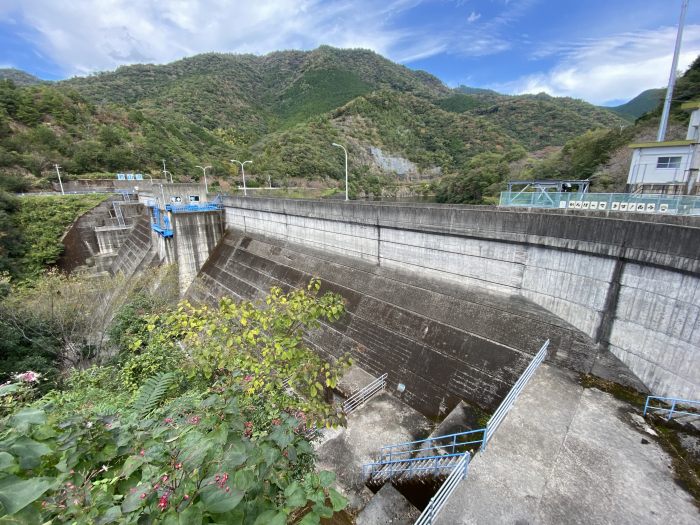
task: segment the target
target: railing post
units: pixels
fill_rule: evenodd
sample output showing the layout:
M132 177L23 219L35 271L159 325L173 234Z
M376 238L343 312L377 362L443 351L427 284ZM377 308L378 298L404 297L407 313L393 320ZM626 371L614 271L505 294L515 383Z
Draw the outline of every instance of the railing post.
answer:
M672 403L672 406L670 410L668 415L667 420L668 421L670 420L675 409L676 404L676 400L674 399Z
M456 449L456 443L457 437L456 435L454 436L453 437L452 454L454 454Z
M650 396L647 396L643 413L644 418L645 417L647 413L649 404Z

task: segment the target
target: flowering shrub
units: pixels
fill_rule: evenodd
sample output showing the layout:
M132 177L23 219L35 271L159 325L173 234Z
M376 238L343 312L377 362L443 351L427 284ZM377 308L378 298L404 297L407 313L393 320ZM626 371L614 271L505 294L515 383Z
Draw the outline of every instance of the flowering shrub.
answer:
M334 386L343 364L328 364L303 346L302 331L317 326L319 320L334 321L343 311L342 299L331 294L316 296L321 284L313 280L308 289L287 294L273 288L264 310L251 303L222 302L217 310L183 303L177 310L146 317L141 329L135 331L118 364L75 371L66 381L65 391L53 391L36 401L37 374L30 371L17 375L14 382L0 386L0 408L6 409L0 423L0 523L6 515L14 523L128 524L161 522L166 524L241 523L281 525L303 514L302 524L313 524L345 507L346 500L330 487L334 480L333 473L314 473L313 451L305 436L311 426L339 422L335 409L324 401L325 391Z
M313 474L304 458L312 453L310 446L295 430L299 424L297 418L283 414L268 435L251 440L250 421L245 422L236 402L241 392L227 387L228 396L209 391L196 398L188 395L171 400L146 419L139 419L131 409L118 416L94 417L80 416L59 420L52 417L49 407L26 408L6 420L0 432L0 500L5 514L27 523L113 523L138 523L159 520L183 523L241 523L254 518L255 523L286 523L287 515L308 504L313 510L305 518L305 523L315 523L345 506L345 500L330 487L334 477L331 473Z

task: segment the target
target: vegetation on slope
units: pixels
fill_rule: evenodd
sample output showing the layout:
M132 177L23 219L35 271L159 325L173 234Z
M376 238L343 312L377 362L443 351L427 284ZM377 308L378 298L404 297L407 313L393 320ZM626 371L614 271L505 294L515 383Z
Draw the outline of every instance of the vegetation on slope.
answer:
M644 91L628 102L618 106L606 108L627 119L633 121L647 113L656 109L663 100L665 93L665 89L650 89Z
M283 524L303 517L301 524L315 524L346 506L346 500L331 487L335 476L328 472L315 473L313 452L306 436L311 427L340 422L340 417L325 400L329 388L333 388L343 365L325 363L303 345L302 334L322 321L334 321L344 312L341 298L332 294L319 295L320 282L312 281L307 289L285 294L274 288L265 301L266 307L223 300L217 308L160 305L138 291L118 315L118 325L132 327L128 336L117 340L117 357L111 360L107 352L67 372L65 380L42 389L42 376L31 370L16 375L0 388L0 520L21 523L229 523ZM289 395L288 384L298 395Z
M56 262L63 251L62 236L71 224L81 215L94 207L105 199L105 195L28 196L17 198L0 191L0 221L2 233L0 237L0 274L5 272L14 280L34 279L48 266Z

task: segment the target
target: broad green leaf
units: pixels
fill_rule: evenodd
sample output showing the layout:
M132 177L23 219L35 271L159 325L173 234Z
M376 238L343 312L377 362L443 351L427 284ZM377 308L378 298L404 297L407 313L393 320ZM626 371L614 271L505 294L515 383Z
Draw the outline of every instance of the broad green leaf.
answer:
M258 515L253 525L286 525L286 514L282 512L275 510L268 510Z
M348 500L335 490L331 488L328 491L328 495L334 511L337 512L344 509L348 505Z
M0 397L11 394L17 391L18 390L20 385L16 383L13 383L1 386L0 387Z
M106 525L118 521L122 514L121 510L119 506L113 506L106 510L96 521L96 525Z
M306 514L303 519L299 522L299 525L319 525L320 521L320 515L315 512L311 512L307 514Z
M319 475L320 485L325 488L329 487L335 481L336 477L334 473L329 471L322 471Z
M30 469L36 467L39 463L40 456L51 454L52 450L46 444L38 442L25 436L22 436L15 441L9 448L10 452L19 459L20 468L25 469Z
M6 452L0 452L0 471L5 472L11 471L15 467L17 466L15 459L12 455Z
M147 498L141 498L142 494L147 494L150 490L148 486L144 485L136 486L136 490L132 493L129 493L124 500L121 506L121 511L125 514L130 513L142 507L145 502Z
M179 525L201 525L203 519L202 515L202 511L200 507L195 505L190 505L182 511L179 515Z
M247 491L255 485L255 478L253 474L250 470L240 470L235 473L234 478L234 486L243 491Z
M54 485L54 479L46 477L35 478L23 480L14 476L9 476L0 480L0 502L8 515L14 514L35 501Z
M145 458L139 455L135 456L131 456L126 460L124 464L120 475L126 478L130 477L132 473L142 466L145 462Z
M22 426L26 427L33 424L43 424L46 420L46 415L43 410L34 408L27 408L14 415L11 420L13 426L18 427Z
M284 494L286 498L286 505L293 508L301 507L306 504L307 498L305 492L298 482L294 482L285 489Z
M244 492L235 488L227 492L216 485L210 485L201 491L201 497L204 507L208 512L215 513L224 513L233 510L240 502L243 498Z

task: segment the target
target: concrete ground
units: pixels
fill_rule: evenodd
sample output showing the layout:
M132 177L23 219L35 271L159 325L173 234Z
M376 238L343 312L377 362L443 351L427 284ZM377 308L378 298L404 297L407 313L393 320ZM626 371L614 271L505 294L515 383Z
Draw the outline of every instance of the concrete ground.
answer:
M316 466L320 470L330 470L336 473L336 488L350 500L350 510L359 512L374 494L365 486L365 479L362 474L362 465L373 461L378 450L385 445L416 440L427 436L430 432L432 425L429 420L419 413L386 392L382 392L349 415L346 428L328 429L323 431L321 439L314 444L317 454Z
M471 463L468 478L459 485L442 511L437 522L441 525L466 524L635 524L700 524L700 514L691 496L675 483L670 458L649 434L634 424L630 406L597 389L585 389L579 385L574 374L543 364L525 389L485 450L477 454Z

